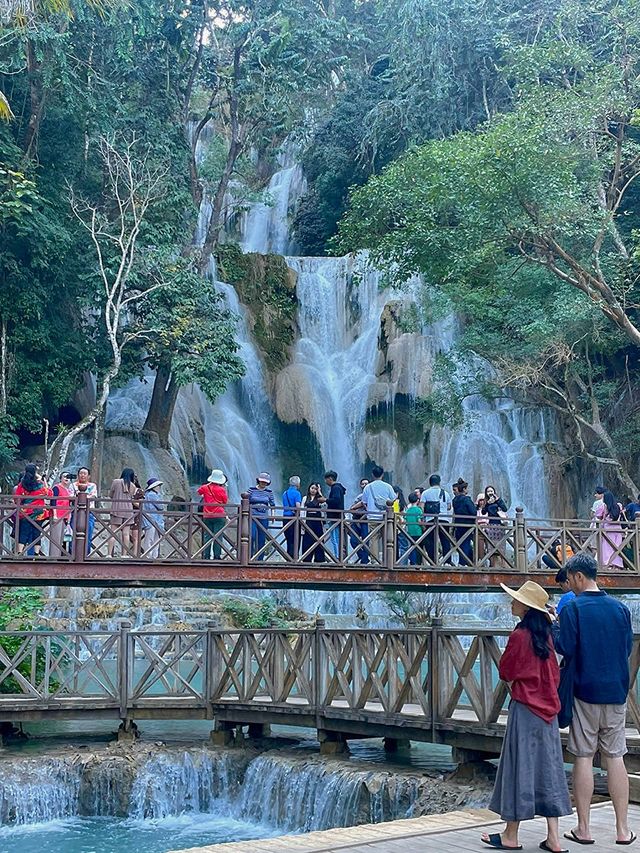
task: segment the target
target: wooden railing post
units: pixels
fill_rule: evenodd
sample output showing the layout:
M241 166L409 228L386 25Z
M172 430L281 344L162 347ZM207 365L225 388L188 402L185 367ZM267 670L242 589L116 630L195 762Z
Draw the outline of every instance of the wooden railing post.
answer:
M393 569L395 564L396 554L395 529L395 515L393 506L387 505L385 514L384 535L384 566L388 569Z
M515 566L516 571L524 573L527 569L526 527L524 515L524 509L521 507L516 507L515 525L514 534Z
M131 666L130 662L131 650L129 647L132 642L132 638L130 634L131 622L123 619L120 623L118 642L118 682L120 709L120 716L123 721L127 718L127 710L128 706L130 682L133 674L130 670Z
M437 733L436 724L439 713L439 695L441 690L440 677L438 666L438 662L440 658L439 641L439 630L442 626L442 617L433 617L431 621L431 632L429 648L428 668L429 684L429 705L431 720L432 742L436 743Z
M248 565L250 558L250 510L249 497L248 493L242 493L239 515L239 536L238 559L240 565Z
M324 654L322 638L322 634L325 629L326 624L324 619L320 617L316 617L313 646L313 671L312 694L311 698L316 716L316 725L317 729L322 728L320 717L321 703L323 702L324 662Z
M77 486L78 491L76 496L73 521L73 558L75 562L82 562L86 559L87 551L88 506L88 497L86 491L87 485L78 483Z

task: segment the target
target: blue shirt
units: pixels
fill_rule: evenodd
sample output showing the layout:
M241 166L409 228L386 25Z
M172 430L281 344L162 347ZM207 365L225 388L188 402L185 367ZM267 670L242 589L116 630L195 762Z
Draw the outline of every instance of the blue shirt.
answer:
M576 675L574 683L574 695L585 702L593 704L625 704L629 688L629 672L628 659L631 652L633 637L630 612L627 607L613 597L601 591L583 592L563 608L555 639L556 650L565 657L576 659Z
M626 516L628 521L635 521L636 514L640 512L640 503L636 502L631 502L626 506L625 510Z
M556 610L558 615L566 605L571 601L576 598L575 594L571 589L561 596L558 602Z
M295 515L295 510L296 504L302 504L302 496L299 490L293 486L289 486L289 488L284 492L282 497L284 510L283 515L286 517L291 517Z
M268 487L261 489L257 486L253 486L248 489L250 510L253 518L264 518L268 517L270 507L275 507L275 501L273 491Z

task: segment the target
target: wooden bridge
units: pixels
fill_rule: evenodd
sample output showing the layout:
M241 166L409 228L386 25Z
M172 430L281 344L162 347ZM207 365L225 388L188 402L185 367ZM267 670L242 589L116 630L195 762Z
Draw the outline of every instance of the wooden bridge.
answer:
M46 718L105 718L123 721L126 730L135 719L209 719L214 721L214 740L230 743L238 726L249 725L258 734L264 725L277 724L316 728L325 751L337 750L348 738L385 737L392 743L411 740L446 743L462 751L462 757L498 754L504 729L509 690L498 678L498 665L509 631L442 628L439 624L423 630L327 630L320 621L315 629L277 630L133 631L124 623L118 632L75 632L37 631L0 634L0 721L18 722ZM635 637L631 660L631 690L628 708L628 742L633 761L640 762L640 709L637 680L640 661L640 636Z
M418 537L409 536L403 519L389 508L377 518L354 518L350 512L337 512L329 518L312 516L312 511L296 510L292 516L277 507L267 519L253 515L248 500L224 507L224 514L213 520L204 518L197 503L164 504L160 513L148 514L142 504L123 525L107 499L95 500L82 492L63 509L71 524L60 525L55 517L42 517L61 512L56 506L33 507L17 496L0 496L0 585L165 586L343 589L419 588L473 590L499 589L499 583L520 584L524 574L551 588L558 566L553 556L556 544L563 552L600 554L606 543L613 547L615 565L601 565L600 583L616 591L637 591L640 587L640 522L621 525L617 535L593 522L581 520L527 519L521 509L493 530L473 518L452 520L435 517L425 521Z

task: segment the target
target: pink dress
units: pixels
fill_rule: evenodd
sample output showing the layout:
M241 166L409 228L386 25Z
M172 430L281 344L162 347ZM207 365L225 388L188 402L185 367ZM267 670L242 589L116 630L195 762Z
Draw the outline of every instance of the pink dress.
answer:
M600 522L598 539L599 563L602 567L608 567L623 568L622 556L615 551L621 547L623 533L620 520L614 521L610 516L604 503L596 509L595 515L596 519Z

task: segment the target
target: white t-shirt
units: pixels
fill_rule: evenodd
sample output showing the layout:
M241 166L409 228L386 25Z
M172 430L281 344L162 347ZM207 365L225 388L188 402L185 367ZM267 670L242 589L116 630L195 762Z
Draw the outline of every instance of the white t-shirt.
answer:
M440 502L440 513L438 517L449 516L451 508L451 497L447 491L440 486L432 486L423 491L421 495L421 502L423 505L427 502ZM429 518L434 516L429 513L425 513Z
M373 519L383 519L386 510L382 510L378 507L388 501L393 501L397 498L391 485L381 480L373 480L364 489L362 495L362 501L366 505L368 518Z

